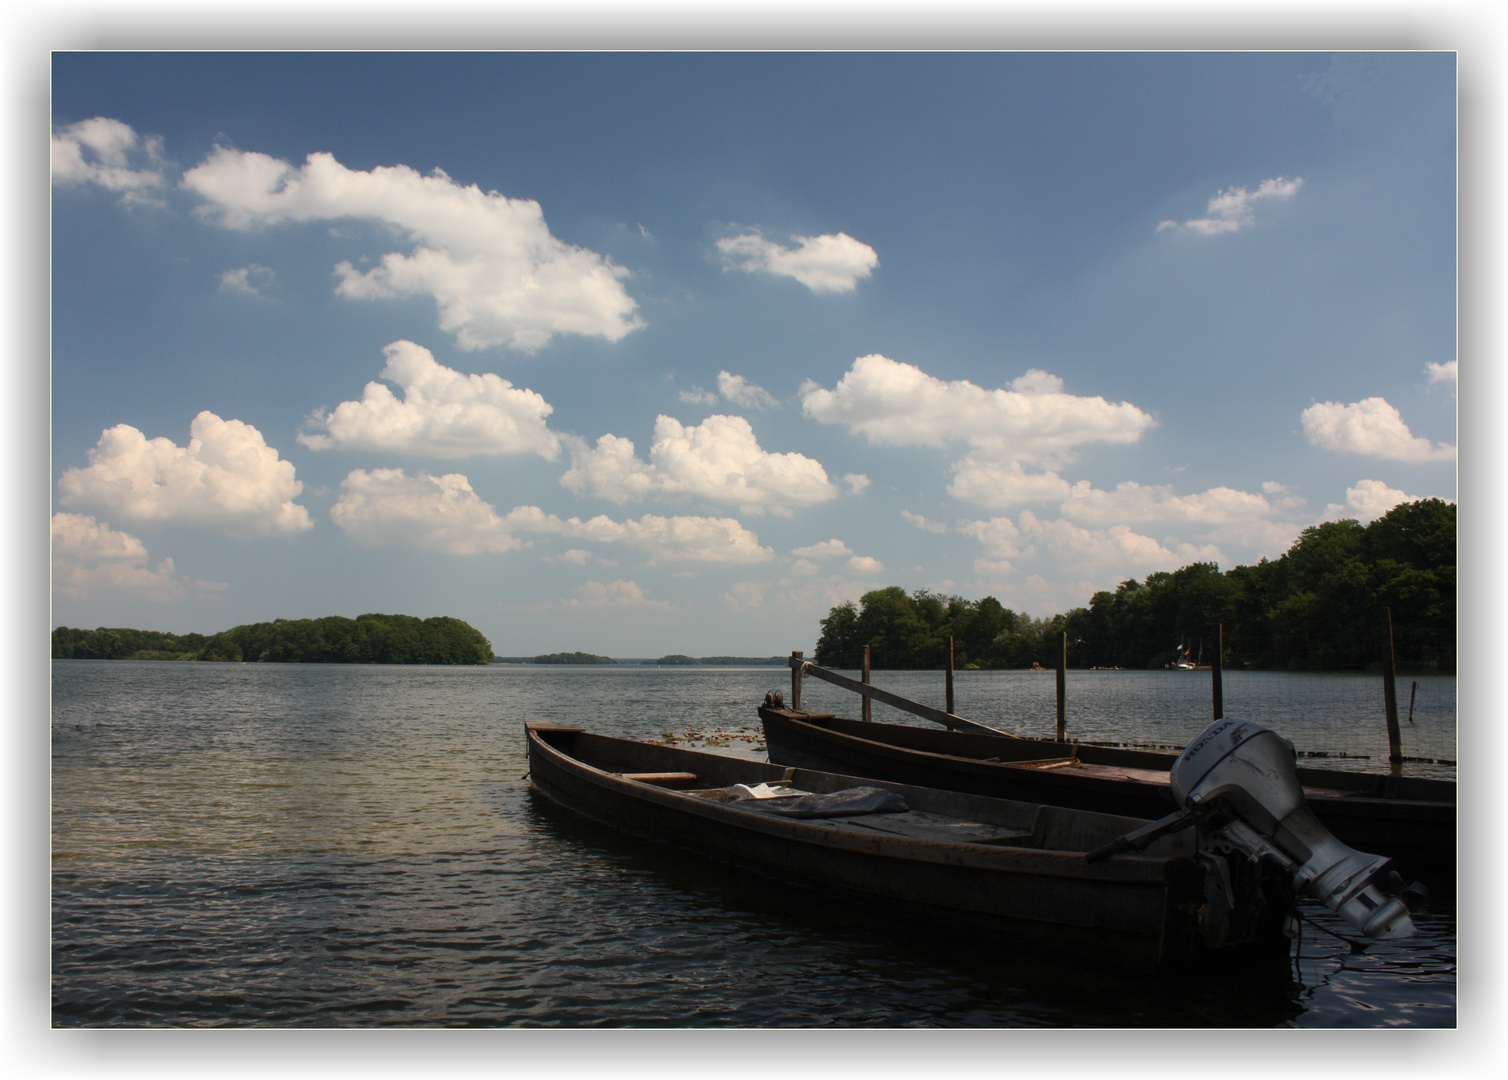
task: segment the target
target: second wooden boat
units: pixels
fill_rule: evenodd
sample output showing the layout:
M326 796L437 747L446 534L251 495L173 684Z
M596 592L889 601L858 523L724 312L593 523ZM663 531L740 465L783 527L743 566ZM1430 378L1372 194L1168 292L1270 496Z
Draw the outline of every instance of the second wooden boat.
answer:
M766 705L759 710L771 762L984 795L1146 818L1158 818L1175 808L1169 786L1176 755L1020 738L981 731L945 730L842 718L828 713L804 712ZM1410 875L1427 876L1454 870L1456 850L1456 784L1448 781L1303 768L1296 773L1310 807L1336 838L1353 847L1394 857Z

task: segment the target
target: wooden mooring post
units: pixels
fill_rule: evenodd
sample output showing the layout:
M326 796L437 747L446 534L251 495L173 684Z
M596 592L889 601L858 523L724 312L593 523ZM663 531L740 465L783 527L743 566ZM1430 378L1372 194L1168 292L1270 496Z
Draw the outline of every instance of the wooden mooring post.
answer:
M1390 751L1390 762L1396 770L1402 764L1401 737L1398 719L1393 632L1390 608L1384 607L1385 650L1383 666L1385 709Z
M801 686L801 661L803 657L803 651L792 651L791 678L791 692L790 709L794 711L802 711Z
M945 691L945 711L951 714L955 714L954 670L955 661L954 644L954 638L950 635L947 640Z
M1066 630L1062 635L1056 670L1056 703L1057 715L1056 738L1058 742L1066 742L1066 676L1068 636Z
M1223 719L1224 715L1223 700L1223 624L1217 624L1215 636L1215 650L1213 662L1211 666L1213 719L1218 720Z
M863 656L861 676L861 680L865 685L869 685L871 681L871 648L866 644L863 648ZM866 695L861 695L861 717L863 721L868 722L872 720L871 709L871 699Z

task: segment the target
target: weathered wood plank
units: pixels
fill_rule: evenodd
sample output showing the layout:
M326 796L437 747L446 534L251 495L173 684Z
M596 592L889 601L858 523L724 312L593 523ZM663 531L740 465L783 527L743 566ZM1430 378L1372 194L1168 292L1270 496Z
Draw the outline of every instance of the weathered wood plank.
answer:
M1016 736L952 714L822 668L800 659L800 653L793 653L790 662L794 674L808 674L898 709L957 730L975 731L1016 738Z

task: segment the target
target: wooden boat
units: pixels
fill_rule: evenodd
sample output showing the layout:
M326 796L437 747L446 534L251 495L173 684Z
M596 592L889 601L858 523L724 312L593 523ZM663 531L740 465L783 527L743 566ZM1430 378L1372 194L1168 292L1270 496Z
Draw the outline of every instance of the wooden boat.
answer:
M872 780L597 735L575 728L533 721L526 724L531 784L539 792L609 826L697 850L787 880L861 896L925 919L1010 935L1014 942L1074 951L1092 958L1151 967L1175 967L1214 959L1229 962L1286 959L1289 944L1280 929L1290 910L1286 881L1264 863L1216 854L1191 830L1159 838L1141 854L1120 854L1090 862L1085 854L1149 823L1130 818ZM866 813L838 807L836 816L795 816L803 803L850 796L856 791L892 804ZM775 798L743 798L745 789L782 792Z
M1168 773L1177 755L1020 738L984 730L944 730L841 718L829 713L804 712L767 705L759 709L771 762L976 794L1146 818L1158 818L1173 809ZM1334 836L1351 847L1394 857L1405 872L1418 876L1453 871L1456 853L1456 785L1449 781L1305 768L1296 769L1307 803Z

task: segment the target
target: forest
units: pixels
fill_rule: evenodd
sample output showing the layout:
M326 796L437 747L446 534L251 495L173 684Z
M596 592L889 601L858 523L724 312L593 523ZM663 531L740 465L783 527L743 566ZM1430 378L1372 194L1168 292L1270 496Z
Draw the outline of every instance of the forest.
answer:
M122 659L379 664L489 664L492 660L492 646L480 632L463 621L449 617L418 618L406 615L364 614L355 619L336 616L315 619L285 620L243 625L210 636L103 627L91 631L58 626L52 633L52 659Z
M835 606L823 620L814 658L823 667L859 668L867 644L875 668L939 668L945 664L948 638L954 639L954 664L959 668L1055 667L1067 633L1067 665L1076 668L1165 668L1181 656L1208 664L1214 660L1217 625L1222 629L1224 667L1264 670L1366 670L1380 668L1385 656L1389 617L1397 667L1415 671L1454 671L1456 661L1457 507L1440 499L1403 503L1366 527L1351 519L1308 527L1281 557L1223 571L1210 562L1121 582L1116 590L1096 592L1085 606L1043 619L1019 614L989 595L977 601L920 590L910 594L895 586L866 593L859 602Z

